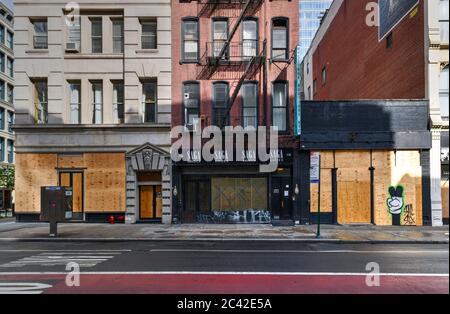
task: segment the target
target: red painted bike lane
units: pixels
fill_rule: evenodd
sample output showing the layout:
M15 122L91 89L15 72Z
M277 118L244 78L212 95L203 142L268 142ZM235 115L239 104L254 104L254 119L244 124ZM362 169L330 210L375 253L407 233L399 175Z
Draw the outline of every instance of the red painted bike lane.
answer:
M71 293L91 294L95 293L146 294L298 294L307 293L320 294L324 293L379 294L428 293L449 294L449 277L445 275L381 275L380 280L380 286L370 287L366 285L366 276L362 275L300 274L302 275L258 274L122 274L118 273L102 274L89 273L80 275L80 287L70 287L66 285L66 274L26 274L0 275L0 294L6 286L13 290L15 286L26 284L40 284L49 285L45 288L39 288L39 293L58 293L62 294Z

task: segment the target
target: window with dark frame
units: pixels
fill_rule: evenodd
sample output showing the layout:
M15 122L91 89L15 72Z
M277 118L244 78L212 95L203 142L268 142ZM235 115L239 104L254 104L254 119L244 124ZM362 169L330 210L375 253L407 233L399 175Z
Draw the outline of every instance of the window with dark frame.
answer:
M44 124L48 123L48 89L47 80L34 80L34 103L35 111L34 115L36 124Z
M247 19L243 21L242 28L242 46L243 58L246 59L257 56L258 50L258 21L252 18L251 19Z
M288 60L288 49L289 51L288 42L288 18L274 18L272 21L272 60L277 61L281 61Z
M242 125L244 128L249 127L253 127L256 129L258 126L258 84L255 82L247 82L242 85L241 89L242 103Z
M48 49L48 27L47 20L35 20L33 21L32 22L34 31L33 42L33 48L36 49Z
M154 19L150 20L141 20L141 25L142 29L141 40L142 49L157 49L157 21Z
M228 20L226 19L219 19L217 20L213 20L212 25L213 31L212 29L213 43L213 56L217 58L224 47L226 42L228 38ZM222 58L223 59L227 59L228 55L228 51L225 51L225 53Z
M113 21L112 19L113 32L112 37L113 35L113 53L123 53L124 51L124 21L121 19L114 19Z
M182 61L187 62L198 62L199 58L199 38L198 19L186 19L182 21Z
M81 83L79 82L69 82L70 104L70 118L71 124L80 124L81 122Z
M92 18L91 21L91 35L92 53L102 53L103 51L102 34L103 30L102 23L102 19L100 18Z
M229 100L229 85L224 82L218 82L213 84L213 125L220 127L224 126L223 123L228 124L229 122L229 115L227 115L227 108Z
M93 102L92 106L93 112L93 116L92 123L95 124L102 124L103 122L103 82L101 81L93 81L92 83L91 81L92 89L92 96Z
M274 82L272 86L273 89L272 94L272 126L276 126L280 132L288 131L287 121L288 101L287 86L287 82Z
M386 47L389 49L393 48L393 33L390 33L386 38Z
M317 93L317 79L314 79L313 84L313 95L316 95Z
M142 83L143 93L143 117L144 123L157 123L157 97L156 93L157 85L156 81L145 81Z
M197 82L187 82L183 84L183 100L184 124L188 129L193 130L198 124L200 116L200 84Z
M13 163L14 161L14 144L13 140L8 139L7 142L7 151L8 157L7 159L8 163Z
M118 124L122 124L125 122L124 113L124 85L123 81L114 81L113 84L113 123Z
M322 70L321 77L322 81L322 85L325 85L326 83L326 78L327 80L326 73L326 68L325 66Z

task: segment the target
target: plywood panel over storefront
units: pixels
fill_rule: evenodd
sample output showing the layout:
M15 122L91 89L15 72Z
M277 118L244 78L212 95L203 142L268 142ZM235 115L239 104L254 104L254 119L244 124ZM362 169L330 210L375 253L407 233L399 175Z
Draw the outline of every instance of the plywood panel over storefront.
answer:
M57 173L55 169L57 162L57 154L16 154L15 188L15 213L40 213L40 186L53 186L58 184Z
M58 157L58 168L83 168L85 167L83 154L71 155L63 154L59 154Z
M321 193L321 205L320 203L321 212L326 213L332 213L332 169L325 169L321 168L321 180L320 185ZM318 213L318 192L319 184L311 184L310 187L311 213Z
M126 182L125 155L121 153L88 153L84 155L84 162L86 167L85 174L85 212L124 212L126 204L125 186Z

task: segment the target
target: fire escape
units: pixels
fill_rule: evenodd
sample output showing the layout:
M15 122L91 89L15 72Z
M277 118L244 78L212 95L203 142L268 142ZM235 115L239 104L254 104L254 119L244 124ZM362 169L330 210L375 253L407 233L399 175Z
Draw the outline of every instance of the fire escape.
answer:
M229 100L222 123L218 127L223 128L227 123L228 118L235 101L245 80L250 78L264 66L264 78L266 78L266 71L265 60L267 60L266 49L266 39L261 44L259 40L253 42L232 42L233 39L239 27L246 17L251 17L260 6L264 0L203 0L204 2L200 10L198 15L211 17L215 10L223 6L228 6L241 7L239 15L232 26L225 41L220 43L212 42L207 43L206 52L206 62L200 76L209 79L221 68L228 67L232 69L239 69L239 78L232 94Z

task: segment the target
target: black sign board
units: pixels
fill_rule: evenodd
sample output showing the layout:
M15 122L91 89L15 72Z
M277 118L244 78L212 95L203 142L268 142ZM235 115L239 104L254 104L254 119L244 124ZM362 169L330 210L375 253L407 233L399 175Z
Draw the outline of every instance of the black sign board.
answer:
M379 0L379 40L381 41L385 37L400 23L402 19L414 9L418 4L420 0Z

